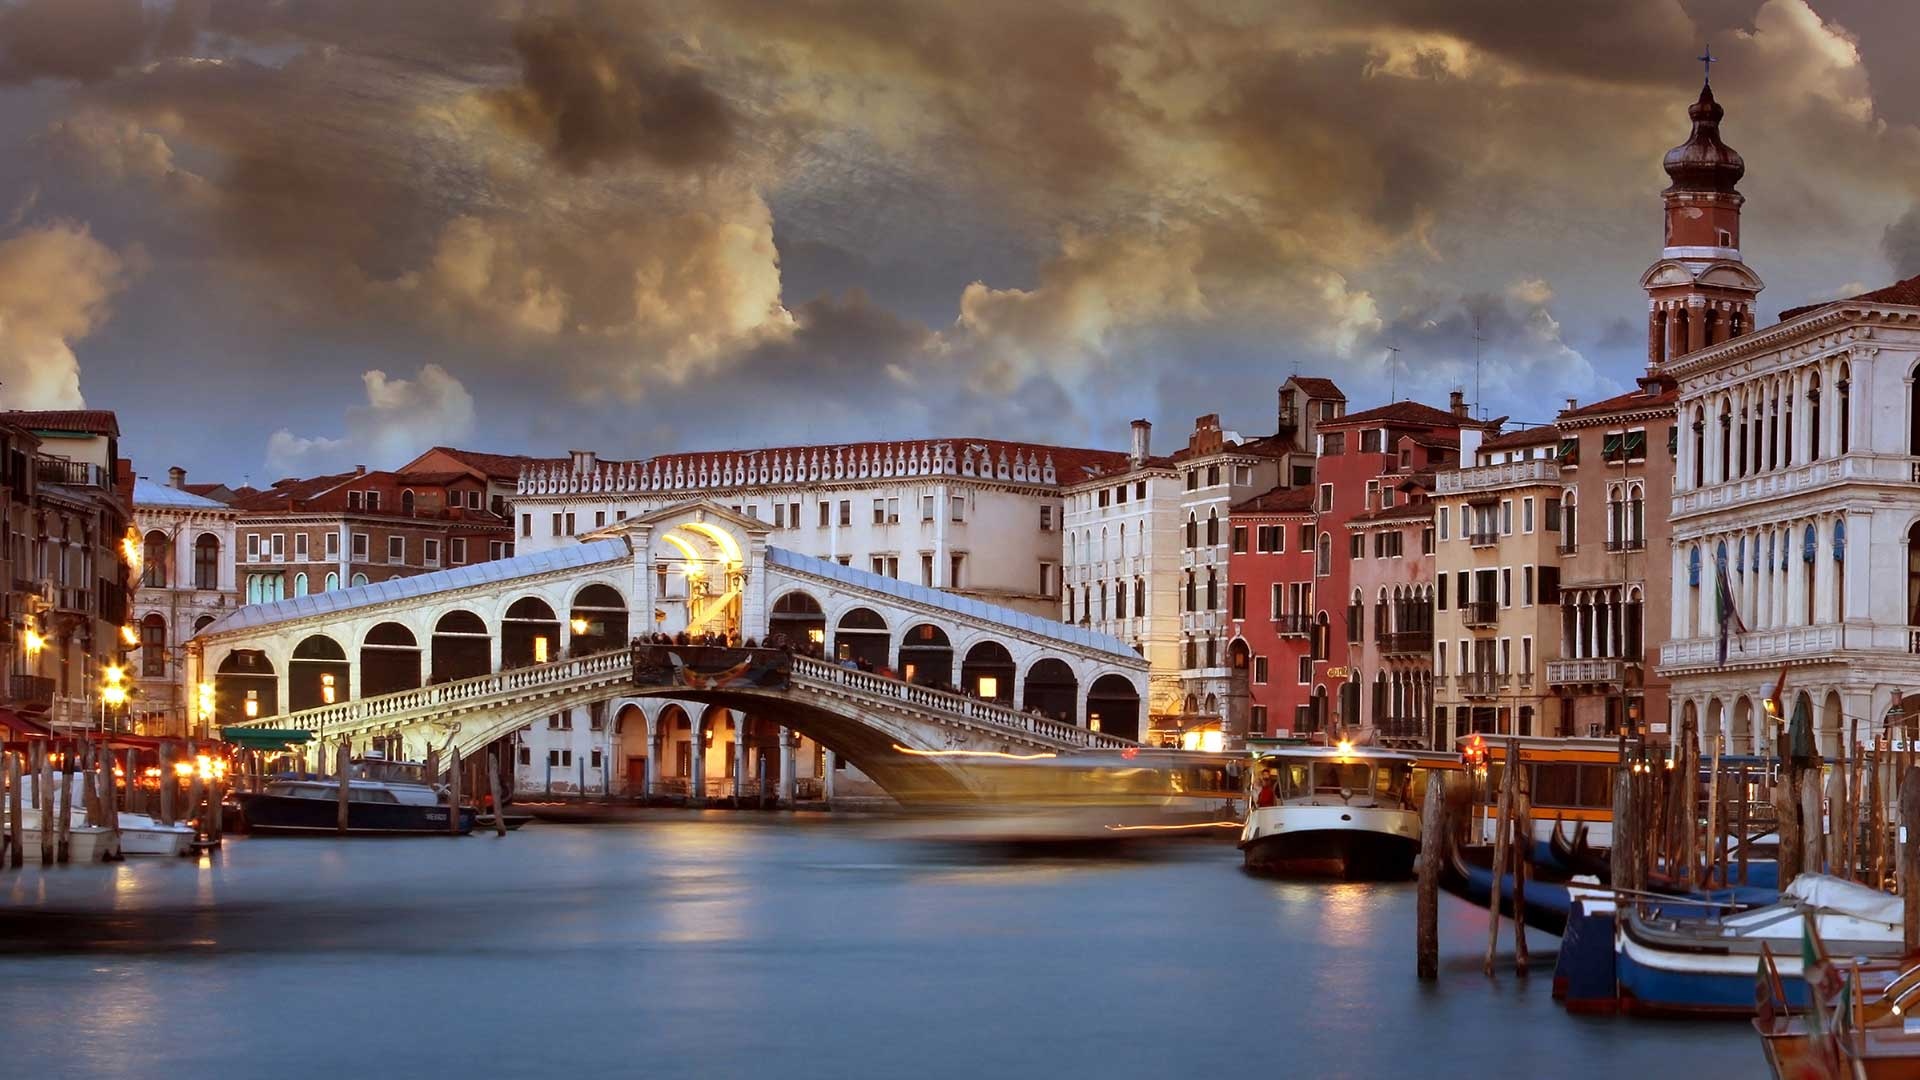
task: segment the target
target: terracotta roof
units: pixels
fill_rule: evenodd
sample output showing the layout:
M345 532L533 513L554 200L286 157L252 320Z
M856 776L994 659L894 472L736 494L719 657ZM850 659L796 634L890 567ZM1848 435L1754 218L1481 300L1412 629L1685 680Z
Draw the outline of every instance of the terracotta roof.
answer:
M1424 519L1432 517L1433 507L1429 500L1421 499L1374 510L1357 515L1349 520L1349 525L1362 524L1375 524L1393 521Z
M507 481L517 480L523 466L533 463L548 463L565 462L566 458L546 458L523 455L502 454L468 450L444 446L435 446L425 453L438 452L462 462L481 472L491 479Z
M1329 399L1346 400L1345 396L1334 381L1325 377L1302 376L1295 375L1288 380L1315 399Z
M1303 486L1299 487L1278 487L1234 505L1230 508L1230 513L1257 513L1280 514L1312 513L1316 502L1316 496L1313 487Z
M439 486L463 480L471 480L470 474L462 472L395 472L390 474L394 482L404 485Z
M1849 297L1796 307L1782 311L1779 316L1780 321L1784 322L1806 313L1835 304L1850 303L1870 303L1920 307L1920 274L1887 286Z
M1351 427L1382 423L1455 429L1482 426L1482 422L1441 409L1410 400L1391 403L1319 423L1322 429Z
M181 489L189 493L218 501L218 493L224 491L234 494L238 494L224 484L214 483L185 483Z
M1679 397L1677 387L1672 387L1650 395L1639 389L1572 409L1562 411L1557 418L1564 420L1617 412L1633 411L1673 405Z
M355 477L355 473L350 472L309 478L291 478L278 481L266 490L242 494L238 492L230 505L243 510L278 510L291 509L293 503L311 500Z
M1560 437L1556 428L1550 424L1544 424L1490 437L1483 440L1478 449L1483 452L1556 444Z
M11 411L4 414L8 420L30 430L43 432L48 431L80 432L118 437L120 433L115 412L107 410L44 410L40 411Z

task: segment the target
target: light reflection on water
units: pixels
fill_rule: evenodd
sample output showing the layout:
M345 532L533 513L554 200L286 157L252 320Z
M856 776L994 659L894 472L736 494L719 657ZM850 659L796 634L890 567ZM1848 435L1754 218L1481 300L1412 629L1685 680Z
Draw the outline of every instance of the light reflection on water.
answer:
M237 839L207 861L157 860L0 877L0 1076L680 1075L710 1077L1243 1076L1750 1076L1761 1063L1747 1028L1567 1018L1548 998L1548 978L1482 977L1486 913L1443 898L1443 974L1436 987L1414 981L1411 886L1272 882L1242 875L1230 845L1176 845L1165 859L1023 860L887 838L859 823L669 814L634 825L529 828L504 839L358 841ZM109 922L31 914L109 912Z

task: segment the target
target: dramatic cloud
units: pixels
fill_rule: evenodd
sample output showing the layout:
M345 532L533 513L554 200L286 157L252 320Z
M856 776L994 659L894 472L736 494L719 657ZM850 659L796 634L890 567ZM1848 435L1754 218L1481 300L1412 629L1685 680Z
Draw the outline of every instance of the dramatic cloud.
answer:
M403 463L430 445L459 442L473 436L475 414L473 398L462 383L438 364L427 364L414 380L391 378L382 370L364 372L365 403L347 409L343 437L303 437L283 428L269 437L266 466L274 476L319 473L360 464L387 469Z
M29 230L0 241L0 399L9 408L82 408L79 362L72 344L92 332L107 316L108 299L125 284L126 262L78 226L61 224Z

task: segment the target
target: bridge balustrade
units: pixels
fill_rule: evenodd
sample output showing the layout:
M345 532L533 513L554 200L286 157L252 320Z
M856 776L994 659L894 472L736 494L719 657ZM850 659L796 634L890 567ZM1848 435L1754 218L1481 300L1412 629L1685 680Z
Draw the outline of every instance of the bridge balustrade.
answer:
M928 710L960 715L972 720L1071 745L1102 748L1122 748L1138 744L1130 740L1063 723L993 703L796 655L793 660L793 674L797 677L838 685L876 696L895 699Z

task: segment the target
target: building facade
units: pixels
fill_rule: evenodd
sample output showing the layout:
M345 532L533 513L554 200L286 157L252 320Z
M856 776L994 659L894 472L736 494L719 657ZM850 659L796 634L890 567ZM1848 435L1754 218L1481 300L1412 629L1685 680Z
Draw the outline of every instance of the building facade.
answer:
M1549 691L1544 666L1557 657L1560 635L1558 549L1561 535L1553 520L1564 491L1556 458L1560 436L1550 425L1481 440L1469 432L1462 447L1467 466L1438 471L1435 489L1435 569L1434 728L1445 726L1446 744L1467 733L1552 736L1568 734L1560 700Z
M1360 642L1349 645L1350 683L1362 691L1358 725L1361 737L1384 746L1425 747L1442 737L1432 729L1436 538L1432 506L1428 496L1433 474L1402 467L1381 478L1381 506L1347 520L1348 541L1358 540L1360 554L1351 561L1349 626L1360 628Z
M1669 737L1667 681L1658 671L1659 647L1669 636L1671 530L1667 514L1678 442L1675 424L1676 387L1664 377L1648 376L1634 391L1579 408L1572 403L1556 420L1560 438L1557 461L1564 488L1558 513L1560 569L1560 658L1547 664L1547 683L1561 699L1561 715L1571 718L1570 735L1614 736L1627 727L1658 742Z
M1154 726L1163 727L1181 711L1180 646L1181 480L1172 459L1150 455L1151 424L1135 419L1126 469L1109 476L1101 476L1063 488L1064 535L1060 616L1066 623L1091 628L1132 644L1151 664L1149 711Z
M184 737L190 734L193 689L186 683L185 642L241 603L234 556L238 511L224 503L186 490L184 470L173 468L165 485L142 477L134 481L132 503L134 527L140 538L140 563L132 613L139 643L130 669L136 690L129 707L135 732L146 735Z
M1234 505L1230 514L1229 595L1230 663L1247 674L1249 721L1246 734L1261 737L1292 737L1322 731L1329 714L1325 694L1313 695L1316 651L1324 648L1326 624L1322 620L1316 632L1314 558L1315 488L1308 483L1297 487L1278 487Z

